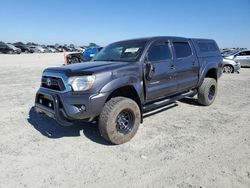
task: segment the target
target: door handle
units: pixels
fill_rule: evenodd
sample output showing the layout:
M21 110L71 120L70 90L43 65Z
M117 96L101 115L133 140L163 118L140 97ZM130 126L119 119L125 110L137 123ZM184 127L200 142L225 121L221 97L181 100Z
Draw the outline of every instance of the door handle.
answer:
M156 66L152 65L152 72L155 72L155 67Z
M172 64L170 68L173 70L175 70L175 66L173 65Z

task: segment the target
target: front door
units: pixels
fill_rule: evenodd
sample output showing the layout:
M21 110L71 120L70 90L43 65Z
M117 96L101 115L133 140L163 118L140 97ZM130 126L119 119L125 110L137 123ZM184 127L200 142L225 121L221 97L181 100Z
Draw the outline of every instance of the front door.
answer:
M146 82L146 101L148 102L158 98L170 95L176 92L176 84L174 80L175 75L175 71L173 67L173 57L171 49L170 42L166 40L160 40L152 43L149 48L147 55L147 63L151 64L151 65L153 69L151 79L145 78Z
M235 61L240 63L242 67L243 66L250 66L250 51L243 51L239 53L234 59Z

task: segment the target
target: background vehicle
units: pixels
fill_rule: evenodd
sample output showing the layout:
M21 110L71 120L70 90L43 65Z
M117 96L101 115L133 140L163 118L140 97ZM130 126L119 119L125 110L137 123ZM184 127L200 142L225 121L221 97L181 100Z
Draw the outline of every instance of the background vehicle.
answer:
M67 58L67 60L68 64L72 64L77 63L89 61L103 48L101 47L90 47L92 48L87 48L81 53L77 52L68 54L66 58Z
M148 38L130 40L117 42L109 45L100 51L94 58L92 62L88 62L66 66L49 68L45 69L42 76L41 86L36 95L35 104L36 110L56 119L61 125L70 126L76 121L84 120L91 121L98 118L100 134L107 140L114 144L121 144L130 140L136 133L140 125L143 121L143 113L161 107L188 96L190 97L198 94L198 101L201 105L208 106L214 102L217 92L217 81L222 73L222 57L215 41L206 39L190 39L178 37L154 37Z
M75 50L78 52L84 52L85 50L86 49L78 46L74 46Z
M47 46L48 50L52 53L58 52L57 51L55 48Z
M42 53L51 53L52 52L47 46L43 45L40 47L44 49L44 52Z
M62 49L66 51L67 52L72 52L75 51L71 48L66 46L62 46Z
M241 64L237 62L234 61L234 60L223 58L223 72L226 73L232 73L237 72L238 74L241 67Z
M96 54L100 51L101 51L102 47L89 47L91 48L86 48L84 52L83 53L83 60L85 61L89 61L94 57L95 57Z
M14 46L20 49L21 49L22 52L27 53L34 53L34 50L29 47L25 45L16 45Z
M83 53L78 52L75 52L67 54L66 58L67 60L67 64L73 64L83 62Z
M45 49L40 46L30 46L31 49L34 50L35 53L45 53Z
M236 62L240 63L242 67L250 67L250 50L244 50L240 51L237 50L233 51L232 51L225 54L223 54L223 58L228 59L234 60Z
M0 42L0 53L11 54L20 54L21 52L22 51L18 48L17 48L11 44L7 44L2 42Z
M53 53L60 52L57 48L56 46L52 45L47 45L47 46L52 52Z
M70 48L72 52L82 52L82 49L81 48L76 46L77 45L71 44L67 47Z
M61 46L55 46L55 49L59 52L63 52L63 47Z

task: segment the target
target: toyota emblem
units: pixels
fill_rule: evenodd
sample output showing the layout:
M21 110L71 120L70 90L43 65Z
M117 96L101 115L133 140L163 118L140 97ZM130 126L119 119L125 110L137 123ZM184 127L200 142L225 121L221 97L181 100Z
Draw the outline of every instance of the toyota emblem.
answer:
M46 83L47 86L51 86L52 84L52 82L50 78L47 78Z

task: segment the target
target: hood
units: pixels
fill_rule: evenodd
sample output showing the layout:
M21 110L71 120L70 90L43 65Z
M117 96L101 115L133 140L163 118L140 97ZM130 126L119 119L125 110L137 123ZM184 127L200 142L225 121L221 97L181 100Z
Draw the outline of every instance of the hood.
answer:
M67 76L72 76L87 75L91 75L96 73L101 72L107 71L114 70L121 67L126 66L134 63L128 62L116 62L98 61L90 61L92 62L87 62L75 64L68 65L60 67L54 67L45 69L44 72L48 72L61 73L65 74Z
M234 61L235 60L224 58L223 61L223 65L227 64L236 65L238 63Z
M223 56L224 59L230 59L230 60L234 59L234 55L230 55L228 56Z

